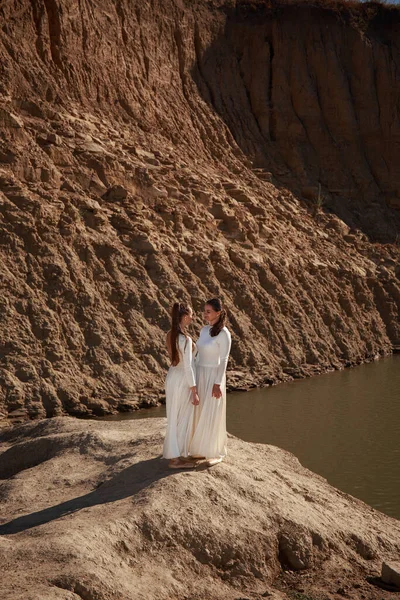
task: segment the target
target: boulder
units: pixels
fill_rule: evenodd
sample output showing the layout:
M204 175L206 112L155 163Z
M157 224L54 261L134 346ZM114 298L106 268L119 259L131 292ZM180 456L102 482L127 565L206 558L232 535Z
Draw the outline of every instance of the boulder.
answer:
M382 567L381 574L381 578L383 582L389 585L396 586L400 592L400 561L394 561L392 562L383 562Z
M54 133L49 133L47 136L47 140L49 144L53 144L57 146L61 145L62 141L62 138L58 135Z
M109 202L119 202L125 200L129 192L121 185L116 184L110 187L102 196L103 199Z
M12 128L19 129L23 128L24 124L21 118L16 115L12 112L4 108L0 108L0 127Z

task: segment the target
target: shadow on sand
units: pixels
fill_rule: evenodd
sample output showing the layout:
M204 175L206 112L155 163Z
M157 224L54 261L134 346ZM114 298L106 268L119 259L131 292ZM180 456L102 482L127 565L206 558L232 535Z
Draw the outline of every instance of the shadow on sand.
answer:
M180 470L173 471L168 469L167 462L158 457L140 462L125 469L110 479L100 484L98 488L84 495L30 514L24 515L0 526L0 535L14 534L57 519L85 508L116 501L135 495L155 482L173 474L179 474Z

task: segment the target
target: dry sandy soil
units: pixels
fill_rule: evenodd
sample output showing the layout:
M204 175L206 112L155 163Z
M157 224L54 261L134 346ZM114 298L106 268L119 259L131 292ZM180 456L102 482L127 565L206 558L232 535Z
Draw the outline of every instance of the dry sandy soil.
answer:
M199 333L203 300L218 293L228 308L234 340L228 381L231 388L265 385L359 363L390 352L393 345L400 345L399 246L395 244L400 222L399 122L400 12L390 7L327 3L282 5L228 0L89 0L8 0L0 4L0 372L0 418L98 414L126 410L161 400L167 359L164 344L170 306L176 298L191 300L198 314L192 335Z
M171 471L160 455L165 427L165 419L116 422L84 421L66 417L26 424L4 431L0 436L3 451L0 455L0 558L1 564L0 597L4 600L259 600L331 600L341 598L373 600L393 600L394 594L375 587L366 579L380 575L382 560L396 560L400 552L400 521L390 518L330 486L327 481L302 467L294 456L273 446L245 443L231 436L227 461L207 470L201 465L194 471Z

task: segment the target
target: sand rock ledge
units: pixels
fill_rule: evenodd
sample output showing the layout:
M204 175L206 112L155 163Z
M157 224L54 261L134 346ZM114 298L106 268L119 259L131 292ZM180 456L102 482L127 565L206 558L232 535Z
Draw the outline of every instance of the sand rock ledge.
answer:
M382 514L360 501L333 488L322 478L305 469L292 454L272 446L247 443L232 437L229 441L229 456L225 462L210 469L180 472L170 471L160 455L165 419L116 422L84 421L66 417L28 423L1 433L0 476L0 558L2 566L0 597L4 600L164 600L237 599L346 598L389 599L393 594L368 584L367 577L379 577L382 561L395 561L400 554L400 522Z

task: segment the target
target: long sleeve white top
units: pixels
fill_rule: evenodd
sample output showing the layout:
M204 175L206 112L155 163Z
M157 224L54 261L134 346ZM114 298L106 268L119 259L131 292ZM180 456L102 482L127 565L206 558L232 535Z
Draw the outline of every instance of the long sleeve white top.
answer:
M231 335L228 329L224 327L217 336L211 337L210 332L211 326L204 326L201 331L199 339L196 344L198 353L197 355L196 364L203 367L217 367L215 384L221 385L226 371L231 345Z
M187 337L180 333L178 342L179 348L180 361L176 367L177 368L183 368L185 372L186 379L189 387L193 387L197 385L196 384L193 366L192 340L188 335Z

